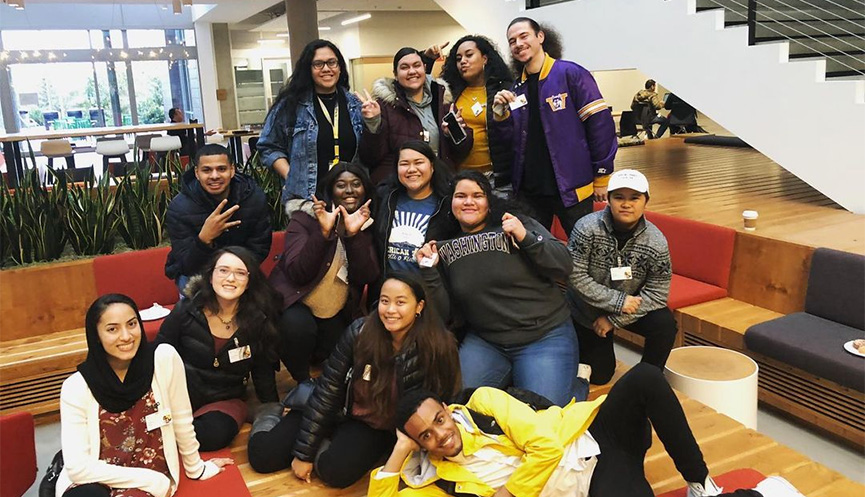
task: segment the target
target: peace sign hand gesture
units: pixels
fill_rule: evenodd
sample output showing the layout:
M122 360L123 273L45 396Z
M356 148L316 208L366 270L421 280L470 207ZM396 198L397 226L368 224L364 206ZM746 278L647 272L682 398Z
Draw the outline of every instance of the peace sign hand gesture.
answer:
M358 233L362 228L365 223L369 220L371 215L370 210L371 199L369 199L359 208L353 214L348 214L348 213L344 206L340 205L338 209L341 214L342 214L346 237L351 237Z
M361 109L363 119L371 119L381 115L381 105L370 95L366 89L364 89L364 95L362 95L356 91L355 94L362 103Z
M320 225L322 235L327 239L333 231L337 221L340 211L337 209L333 209L329 213L326 209L326 202L319 200L313 194L313 212Z

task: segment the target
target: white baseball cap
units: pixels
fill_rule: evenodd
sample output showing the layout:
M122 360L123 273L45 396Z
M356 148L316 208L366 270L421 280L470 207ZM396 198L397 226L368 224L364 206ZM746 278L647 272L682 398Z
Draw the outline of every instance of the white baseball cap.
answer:
M616 170L611 176L608 185L608 192L623 188L628 188L641 193L649 194L649 186L647 178L641 172L630 169Z

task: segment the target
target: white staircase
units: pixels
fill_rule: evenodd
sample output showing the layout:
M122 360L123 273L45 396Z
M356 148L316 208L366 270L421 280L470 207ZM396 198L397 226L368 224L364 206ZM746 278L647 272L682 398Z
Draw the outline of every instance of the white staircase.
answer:
M865 80L826 81L824 60L789 60L788 42L748 46L747 26L725 28L725 13L721 10L697 12L697 0L572 0L526 11L524 0L436 0L438 4L469 31L491 36L506 53L505 27L513 17L524 15L554 26L563 36L566 57L592 70L635 68L655 79L725 128L845 208L857 213L865 213Z

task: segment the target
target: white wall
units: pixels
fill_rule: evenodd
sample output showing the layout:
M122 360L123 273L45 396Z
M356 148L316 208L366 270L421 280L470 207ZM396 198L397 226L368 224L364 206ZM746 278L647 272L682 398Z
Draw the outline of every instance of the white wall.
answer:
M851 211L865 214L865 81L824 81L824 63L809 61L788 62L786 43L747 47L747 28L723 29L724 15L718 11L695 13L695 0L580 0L561 3L527 12L535 20L551 23L563 34L567 58L577 61L591 70L635 68L663 82L665 86L789 171ZM506 0L435 0L467 29L502 38L509 19L521 14L521 2Z
M194 25L198 57L199 79L201 87L202 102L204 115L204 122L206 129L215 129L222 128L222 120L219 108L219 102L216 97L216 90L218 89L211 23L206 22L196 22Z

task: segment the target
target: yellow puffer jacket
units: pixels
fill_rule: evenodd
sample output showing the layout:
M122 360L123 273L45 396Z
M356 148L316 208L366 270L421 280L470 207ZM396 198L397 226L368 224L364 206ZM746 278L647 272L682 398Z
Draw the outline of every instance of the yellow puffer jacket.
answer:
M564 449L586 431L606 396L587 402L572 402L563 408L555 406L541 411L534 411L530 406L497 389L482 386L476 390L465 406L455 405L448 406L456 416L462 416L469 421L470 429L457 423L462 438L464 455L468 457L484 447L495 449L505 455L517 455L524 458L506 484L507 489L516 497L535 497L541 492L563 455ZM455 483L455 492L491 497L496 491L455 462L432 457L423 451L412 455L403 465L401 476L408 488L405 493L414 496L447 496L446 492L434 484L438 479ZM371 475L368 497L398 497L399 476L377 479L379 467ZM505 435L494 435L483 433L472 419L468 409L494 418Z

